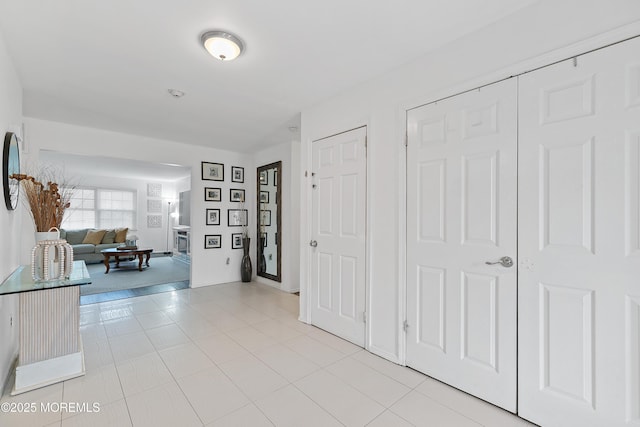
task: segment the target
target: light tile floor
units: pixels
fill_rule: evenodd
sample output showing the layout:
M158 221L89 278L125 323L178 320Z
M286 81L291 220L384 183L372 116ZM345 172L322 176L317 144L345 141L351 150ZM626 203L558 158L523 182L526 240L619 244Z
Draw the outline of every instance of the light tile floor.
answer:
M87 372L85 376L12 397L6 392L0 401L16 409L26 406L36 410L31 413L9 413L0 411L0 426L41 426L52 427L85 426L278 426L522 426L531 425L524 420L412 370L389 362L337 337L297 320L299 297L258 284L232 284L189 289L96 304L81 306L81 324ZM59 404L86 404L90 407L96 402L100 412L62 411Z

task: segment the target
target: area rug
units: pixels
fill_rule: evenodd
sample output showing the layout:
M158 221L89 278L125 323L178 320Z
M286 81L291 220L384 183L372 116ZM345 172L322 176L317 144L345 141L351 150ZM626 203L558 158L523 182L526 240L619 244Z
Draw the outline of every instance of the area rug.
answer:
M149 262L149 267L144 267L142 272L137 270L137 260L132 262L121 262L122 268L115 268L115 264L112 263L108 274L105 274L105 268L104 264L88 264L87 267L93 283L86 285L80 286L81 295L89 295L93 294L148 286L152 285L184 281L190 279L190 266L171 257L152 257Z

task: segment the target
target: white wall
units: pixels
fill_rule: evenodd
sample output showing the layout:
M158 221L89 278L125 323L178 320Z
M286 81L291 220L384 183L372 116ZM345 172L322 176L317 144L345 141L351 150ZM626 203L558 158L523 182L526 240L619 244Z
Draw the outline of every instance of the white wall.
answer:
M311 169L311 144L314 140L366 124L368 136L367 182L368 188L368 233L367 346L370 351L402 364L404 347L400 324L404 319L404 238L405 122L407 109L524 71L640 32L637 25L623 25L640 21L640 2L630 0L602 1L566 0L562 1L543 0L495 24L369 82L363 84L302 112L301 173ZM310 230L310 197L307 184L301 187L301 319L309 321L307 309L310 253L305 243L312 238ZM616 29L616 34L598 35Z
M177 195L181 192L185 191L190 190L191 181L187 178L183 178L185 179L180 179L175 182L175 186L176 186L175 190Z
M41 149L55 150L74 154L103 156L132 159L157 163L175 163L192 168L191 185L191 287L197 287L240 280L240 263L242 256L241 251L231 249L231 233L238 232L236 228L226 227L226 209L237 208L237 203L229 203L229 188L245 188L248 202L250 227L255 227L255 184L255 173L252 160L249 155L210 148L182 144L177 142L162 140L31 118L25 118L26 143L29 147L30 155L33 159ZM225 165L225 182L205 181L201 180L201 161L221 163ZM221 226L205 226L205 211L206 207L221 208ZM222 187L223 202L204 202L204 186ZM204 249L204 234L222 234L222 249ZM231 166L245 167L245 184L231 183ZM22 248L23 262L27 262L28 249Z
M0 135L3 143L5 132L11 131L21 135L20 131L22 120L22 87L7 51L3 38L0 33ZM16 211L8 211L5 207L4 197L0 195L0 242L0 282L5 280L18 266L21 241L20 234L22 219L26 214L20 202ZM2 390L13 362L17 356L18 344L17 340L18 322L18 295L8 295L0 297L0 392ZM11 319L13 319L13 326L11 326Z
M299 142L295 140L265 149L254 154L254 177L256 168L278 161L282 161L282 170L281 180L282 184L281 193L281 238L281 283L262 277L257 277L256 280L287 292L297 292L299 288L299 260L298 256L299 250L299 183L300 179L299 168ZM254 271L257 263L255 249L251 254L254 261ZM272 217L272 224L276 222L276 217ZM255 236L255 229L251 234Z

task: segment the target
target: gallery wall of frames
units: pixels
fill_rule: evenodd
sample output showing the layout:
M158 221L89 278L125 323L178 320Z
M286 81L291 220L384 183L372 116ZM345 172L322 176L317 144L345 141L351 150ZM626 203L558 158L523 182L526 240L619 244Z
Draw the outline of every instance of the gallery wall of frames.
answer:
M204 237L204 249L220 249L227 246L233 249L243 249L243 237L248 236L248 210L245 206L246 196L244 168L237 166L230 166L230 173L228 181L232 184L228 191L223 191L222 187L216 187L216 182L220 184L225 182L225 165L221 163L207 162L202 161L201 165L202 173L201 177L203 181L211 181L210 186L204 186L205 216L205 223L208 229ZM222 231L225 224L231 232Z

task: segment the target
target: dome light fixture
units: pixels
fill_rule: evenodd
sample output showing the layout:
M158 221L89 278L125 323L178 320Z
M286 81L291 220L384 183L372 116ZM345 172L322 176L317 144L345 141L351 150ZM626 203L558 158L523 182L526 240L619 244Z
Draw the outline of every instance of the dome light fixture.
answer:
M201 37L201 41L205 49L214 57L223 61L230 61L238 57L242 52L244 47L242 41L236 36L228 32L217 30L204 32Z

